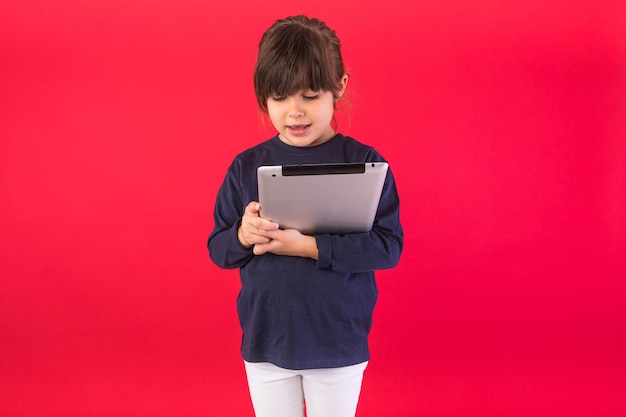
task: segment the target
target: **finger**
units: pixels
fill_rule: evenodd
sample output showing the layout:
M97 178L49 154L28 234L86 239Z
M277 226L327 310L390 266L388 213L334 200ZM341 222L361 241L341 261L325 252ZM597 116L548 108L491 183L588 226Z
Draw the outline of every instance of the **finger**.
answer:
M261 244L255 244L254 248L253 249L253 253L256 255L262 255L268 252L268 244L270 243L265 243Z
M261 219L257 224L258 229L263 232L264 231L275 231L279 229L279 224L275 222L265 219Z
M273 231L279 229L279 224L259 217L244 216L242 219L242 227L249 233L258 234L262 234L262 231Z
M246 213L253 216L259 216L260 210L261 208L259 203L255 201L252 201L246 206L245 211Z
M248 231L244 230L243 233L243 237L248 243L253 245L256 244L262 244L267 243L271 241L271 238L263 235L262 233L256 233L252 231Z
M260 229L259 231L261 235L268 238L272 240L279 238L282 231L277 228L276 228L272 230L266 229Z

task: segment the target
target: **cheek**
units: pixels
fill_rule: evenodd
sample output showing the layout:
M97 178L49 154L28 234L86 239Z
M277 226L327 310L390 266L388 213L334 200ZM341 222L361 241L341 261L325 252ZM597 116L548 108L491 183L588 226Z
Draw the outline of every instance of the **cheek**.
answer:
M268 107L267 115L272 123L272 124L276 125L276 124L280 119L280 112L273 106L271 107Z
M334 112L334 103L331 99L329 102L324 104L323 110L320 111L320 115L323 115L324 119L328 119L329 123L333 116Z

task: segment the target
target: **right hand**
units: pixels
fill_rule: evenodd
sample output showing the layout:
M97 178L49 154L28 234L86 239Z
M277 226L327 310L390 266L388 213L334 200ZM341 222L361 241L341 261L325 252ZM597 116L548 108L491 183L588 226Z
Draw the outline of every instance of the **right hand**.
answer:
M238 230L238 238L240 242L244 247L249 248L256 244L262 244L269 243L271 239L263 235L261 231L271 231L278 230L279 226L277 223L261 218L260 213L261 208L260 203L253 201L247 205L243 216L241 225Z

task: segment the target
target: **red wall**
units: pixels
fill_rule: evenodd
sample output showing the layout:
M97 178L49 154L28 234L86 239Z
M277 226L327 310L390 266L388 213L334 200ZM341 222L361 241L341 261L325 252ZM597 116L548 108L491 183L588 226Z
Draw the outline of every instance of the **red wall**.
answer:
M204 244L212 226L212 201L233 155L273 134L258 118L251 82L256 46L263 30L277 18L301 12L320 17L338 30L350 76L350 107L340 114L340 130L376 147L391 163L399 185L406 236L405 252L398 268L379 273L380 298L371 339L373 359L367 373L358 416L617 416L626 414L626 38L623 1L407 1L378 2L321 0L304 6L289 1L255 2L198 1L10 0L0 4L0 416L252 416L238 347L240 335L236 317L237 271L221 271L210 263Z

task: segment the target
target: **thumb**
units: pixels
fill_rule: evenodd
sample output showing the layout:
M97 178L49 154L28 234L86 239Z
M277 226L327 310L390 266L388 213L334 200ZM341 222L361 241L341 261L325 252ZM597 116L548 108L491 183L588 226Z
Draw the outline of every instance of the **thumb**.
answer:
M246 212L247 210L249 214L258 216L260 212L261 206L260 208L260 203L253 201L251 202L250 202L246 208Z
M253 251L254 255L262 255L266 253L267 251L267 245L269 244L255 244L253 248Z

